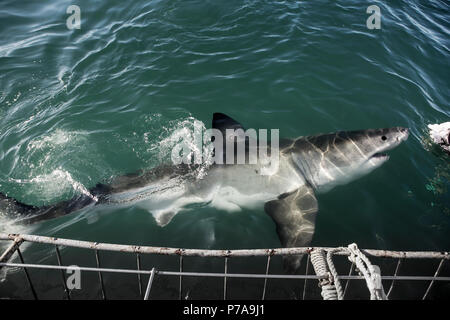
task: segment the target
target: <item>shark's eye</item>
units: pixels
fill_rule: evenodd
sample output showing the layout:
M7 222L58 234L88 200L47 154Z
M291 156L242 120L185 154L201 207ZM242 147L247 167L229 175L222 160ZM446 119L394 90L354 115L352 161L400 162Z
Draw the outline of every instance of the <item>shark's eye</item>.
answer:
M383 135L381 138L384 142L387 138L387 137Z

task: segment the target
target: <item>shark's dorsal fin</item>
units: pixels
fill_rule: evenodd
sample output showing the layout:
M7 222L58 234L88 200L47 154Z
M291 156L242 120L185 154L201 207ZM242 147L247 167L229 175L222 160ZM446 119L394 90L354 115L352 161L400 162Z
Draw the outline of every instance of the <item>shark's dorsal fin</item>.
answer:
M278 199L267 202L264 207L267 214L271 216L275 223L277 232L283 247L302 247L307 246L310 242L314 233L315 223L315 219L318 209L318 204L312 188L306 185L292 192L280 195ZM285 268L290 273L294 273L300 266L302 256L288 256L283 259Z
M244 127L238 122L230 117L222 113L214 113L213 115L212 128L220 130L225 137L226 131L226 129L232 129L234 130L241 129L245 131Z
M244 127L240 123L228 116L222 113L214 113L213 115L212 128L218 130L221 134L223 139L222 144L222 148L216 149L217 145L215 145L214 153L216 158L222 158L225 163L226 153L226 144L233 144L235 149L235 154L236 156L237 144L243 143L245 148L248 150L250 138L253 142L257 142L257 138L256 135L252 135L251 137L247 136L248 132L246 132ZM215 137L212 137L211 141L215 142ZM256 143L253 144L256 146Z

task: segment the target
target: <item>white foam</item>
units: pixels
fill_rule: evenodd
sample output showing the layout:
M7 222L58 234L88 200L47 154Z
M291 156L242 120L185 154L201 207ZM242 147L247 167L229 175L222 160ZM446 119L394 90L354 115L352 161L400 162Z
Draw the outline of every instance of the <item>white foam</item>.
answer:
M160 162L172 162L172 152L176 146L183 142L190 151L186 157L193 165L195 160L194 155L196 154L201 155L201 164L197 170L196 177L200 179L205 176L207 168L211 165L213 152L212 145L209 141L198 144L198 137L194 137L196 133L203 133L206 129L205 124L193 117L189 117L185 119L169 122L169 125L165 127L158 140L150 145L150 150L158 150L158 157ZM145 137L147 143L149 141L147 133Z
M445 149L449 151L450 151L450 122L445 122L447 123L437 124L429 124L428 127L430 131L430 136L435 143L439 144Z
M19 179L9 178L10 181L17 183L31 185L32 193L39 193L42 198L48 199L52 199L56 197L64 195L64 193L70 190L76 191L89 196L96 201L99 199L95 198L84 185L74 179L70 173L60 167L47 174L42 174L30 179Z
M27 148L29 151L36 150L41 150L45 148L52 148L64 146L68 144L73 144L71 143L77 142L80 137L85 135L86 133L78 131L68 131L58 128L51 133L34 139L29 143Z

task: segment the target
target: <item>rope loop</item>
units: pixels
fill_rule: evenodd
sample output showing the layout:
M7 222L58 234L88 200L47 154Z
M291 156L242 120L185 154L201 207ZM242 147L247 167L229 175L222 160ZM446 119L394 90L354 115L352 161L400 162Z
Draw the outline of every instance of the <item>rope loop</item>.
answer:
M333 262L332 257L335 252L340 252L345 251L349 253L348 259L355 264L358 273L365 278L367 286L369 290L371 300L386 300L387 298L382 285L380 268L376 265L372 265L368 258L360 251L355 243L351 243L347 248L337 248L327 251L326 254L324 249L314 249L310 251L310 258L316 275L321 276L318 284L321 289L321 294L324 300L344 300L344 294L339 278L339 276Z
M357 243L353 243L348 246L349 255L348 258L352 263L354 263L360 275L364 276L368 288L370 293L370 300L387 300L387 298L382 285L381 276L381 272L379 267L371 264L369 260L359 249L356 244Z

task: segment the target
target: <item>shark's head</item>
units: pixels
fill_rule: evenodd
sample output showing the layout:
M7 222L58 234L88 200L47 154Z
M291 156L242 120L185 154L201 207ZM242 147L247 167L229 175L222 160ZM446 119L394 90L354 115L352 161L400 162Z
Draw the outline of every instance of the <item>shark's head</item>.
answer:
M286 151L291 153L294 162L297 168L314 188L320 191L325 191L336 185L346 183L372 171L388 160L389 156L383 152L394 148L407 139L409 134L408 129L401 127L393 127L395 128L374 129L355 131L344 131L331 134L326 134L314 136L302 137L294 141L290 148Z

